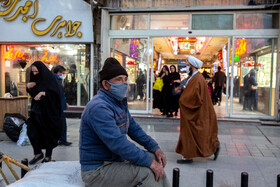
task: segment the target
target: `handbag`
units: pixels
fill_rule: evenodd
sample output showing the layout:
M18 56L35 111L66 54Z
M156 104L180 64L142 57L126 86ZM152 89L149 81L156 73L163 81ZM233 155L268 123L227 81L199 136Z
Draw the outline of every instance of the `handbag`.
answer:
M163 85L163 80L161 78L157 78L153 87L154 90L157 90L161 92L162 90L162 88L164 84Z

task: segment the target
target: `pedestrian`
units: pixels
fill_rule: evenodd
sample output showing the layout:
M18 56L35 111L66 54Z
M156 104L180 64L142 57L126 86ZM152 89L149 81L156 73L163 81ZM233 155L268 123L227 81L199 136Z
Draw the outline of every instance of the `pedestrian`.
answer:
M253 110L256 111L257 109L258 96L258 92L257 88L258 84L256 79L255 76L255 72L253 68L250 72L250 78L251 92L251 96L250 94L251 100L249 110Z
M220 107L222 99L222 94L224 87L224 86L226 79L225 73L221 71L221 67L219 65L218 69L218 73L217 71L214 76L213 81L215 84L215 88L214 90L215 94L214 92L215 98L216 96L218 100L218 104Z
M179 105L179 101L180 95L175 93L174 90L174 89L180 85L181 81L180 74L176 71L176 67L173 65L171 65L170 68L171 73L170 74L171 87L172 91L171 102L171 112L170 117L173 117L173 114L171 113L175 112L175 116L179 115L178 114Z
M187 64L189 71L189 77L186 82L184 90L181 96L179 101L180 107L180 134L176 149L176 152L182 155L182 159L177 160L177 163L191 163L193 162L192 158L197 157L208 157L214 154L214 160L216 160L219 154L219 150L218 129L216 116L209 93L206 82L204 78L197 70L202 67L203 62L193 56L189 56Z
M160 74L159 75L162 80L163 78L163 85L161 94L162 94L163 111L163 115L166 115L168 117L172 117L171 106L171 102L170 98L172 97L172 89L171 85L170 74L168 66L164 65Z
M250 72L248 73L244 76L243 94L244 94L243 110L252 110L250 109L251 105L251 94L252 90L251 88L252 86L250 78L251 74L250 76Z
M143 89L144 91L144 84L146 83L146 79L144 74L143 73L141 69L140 70L139 74L138 76L135 82L136 82L137 92L137 97L138 95L140 96L140 100L142 101L144 96Z
M213 104L215 105L216 104L214 99L213 98L213 94L214 96L213 91L212 80L210 76L209 76L205 70L204 70L202 74L205 79L205 80L207 84L209 93Z
M87 105L82 115L80 130L80 139L79 146L82 175L83 180L87 186L135 186L139 185L146 186L170 186L169 182L164 172L164 168L166 164L166 157L158 145L156 141L146 134L140 126L132 117L128 109L126 94L128 86L127 81L128 75L126 71L115 58L107 58L102 69L99 74L101 87L97 94ZM127 138L127 134L133 140L143 146L150 154L137 146Z
M64 77L65 71L66 70L63 66L59 65L58 65L54 67L53 71L54 75L58 81L59 85L59 87L61 95L61 107L62 111L61 116L63 123L63 132L61 137L58 143L58 145L63 145L68 146L72 144L72 143L67 141L67 126L66 119L64 111L67 109L68 109L68 103L66 103L66 99L64 90L62 85L62 81Z
M59 85L57 81L49 69L40 61L35 61L31 66L30 81L27 85L27 91L30 95L32 99L31 102L31 112L30 119L28 122L27 133L34 151L34 158L30 160L29 164L34 164L41 159L43 159L42 163L51 161L52 151L57 145L58 141L61 136L62 132L61 106ZM44 155L43 154L42 149L46 149L45 157L43 160Z

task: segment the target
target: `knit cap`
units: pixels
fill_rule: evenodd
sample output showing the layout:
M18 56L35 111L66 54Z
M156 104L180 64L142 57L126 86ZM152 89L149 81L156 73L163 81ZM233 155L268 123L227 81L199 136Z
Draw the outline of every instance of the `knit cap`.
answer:
M121 65L115 58L110 57L105 60L104 65L102 69L99 73L100 77L100 82L104 80L110 80L110 79L119 75L124 75L128 76L128 75L126 71Z

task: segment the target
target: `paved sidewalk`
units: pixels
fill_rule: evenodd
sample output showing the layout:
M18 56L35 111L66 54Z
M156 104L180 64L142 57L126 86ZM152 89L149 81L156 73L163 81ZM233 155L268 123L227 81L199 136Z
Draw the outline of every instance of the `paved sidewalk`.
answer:
M280 171L280 126L260 126L259 124L234 122L219 122L219 137L221 144L221 149L219 158L213 162L213 156L206 158L195 158L192 164L179 165L175 161L180 158L180 155L175 153L175 149L179 135L179 120L162 119L135 118L147 133L157 140L161 148L166 154L168 162L165 170L172 185L172 169L176 167L180 167L180 187L204 187L206 184L206 170L211 168L214 172L214 186L225 187L240 187L240 178L241 172L246 171L249 175L249 187L276 187L276 178ZM70 161L79 159L78 144L80 119L67 119L68 127L68 140L74 143L70 147L60 146L54 149L53 155L53 159L59 161L65 160ZM8 141L2 141L0 144L0 151L18 160L25 158L31 159L33 156L33 151L31 146L18 147L14 142ZM4 163L3 168L10 181L14 180ZM16 170L20 174L19 169Z

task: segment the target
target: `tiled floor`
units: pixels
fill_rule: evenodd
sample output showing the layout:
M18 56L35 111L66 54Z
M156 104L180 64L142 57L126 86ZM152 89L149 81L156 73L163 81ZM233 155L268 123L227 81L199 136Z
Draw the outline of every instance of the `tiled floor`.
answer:
M223 187L240 187L240 178L241 172L246 171L249 175L249 187L276 187L276 178L280 171L280 127L266 126L262 126L250 123L219 122L219 138L221 145L220 157L215 161L213 161L213 156L206 158L195 158L193 164L180 165L175 162L181 157L179 154L175 153L175 149L179 135L179 120L163 118L159 119L141 118L135 118L146 132L157 141L167 157L168 163L165 170L171 183L172 181L172 170L177 166L180 170L180 187L203 187L206 183L206 170L211 168L214 172L214 186ZM54 149L53 155L53 159L60 161L65 160L70 161L79 160L79 154L78 146L79 138L79 131L80 119L67 119L68 127L68 140L74 143L70 147L60 146ZM18 147L14 142L8 141L2 141L0 144L0 151L18 160L26 157L30 159L34 156L31 146ZM14 180L4 163L3 166L4 171L9 174L8 177L10 181ZM20 173L19 169L15 167L17 172Z
M252 115L261 116L268 115L261 112L259 111L255 111L243 110L243 104L240 104L239 102L239 98L234 97L232 106L233 105L232 109L233 114L238 115ZM214 105L214 107L216 114L218 118L224 118L226 115L226 96L227 95L223 94L222 101L220 107L218 104ZM146 110L146 102L144 101L136 100L132 102L129 102L129 109L132 110ZM158 110L160 109L153 109L152 112L153 115L159 115L162 113ZM228 114L230 111L230 99L227 100L228 104ZM180 115L181 114L178 114L178 118ZM149 104L150 106L150 101Z

